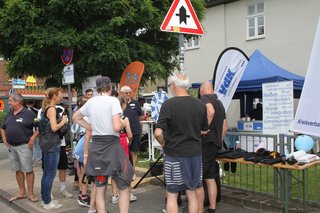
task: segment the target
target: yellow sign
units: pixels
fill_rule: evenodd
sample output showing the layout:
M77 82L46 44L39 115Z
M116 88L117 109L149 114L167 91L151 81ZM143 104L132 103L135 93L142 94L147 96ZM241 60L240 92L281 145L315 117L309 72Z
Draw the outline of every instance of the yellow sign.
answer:
M36 78L35 78L32 76L28 76L26 80L26 86L37 86Z

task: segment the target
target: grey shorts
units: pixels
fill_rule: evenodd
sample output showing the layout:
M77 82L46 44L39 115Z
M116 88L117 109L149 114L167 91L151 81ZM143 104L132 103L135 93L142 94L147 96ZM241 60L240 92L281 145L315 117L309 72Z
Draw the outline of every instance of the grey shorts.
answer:
M28 144L22 144L24 145L15 146L11 146L9 150L9 154L10 166L13 172L14 171L31 172L33 171L32 163L33 151L29 148Z
M118 173L119 174L116 174L112 177L115 181L119 190L123 190L129 187L130 187L130 185L125 179L123 175ZM108 181L109 176L95 176L94 179L94 181L97 187L99 187L106 186Z
M202 159L201 155L197 156L187 157L173 157L165 155L164 173L166 185L166 190L171 193L176 193L181 191L190 190L192 191L202 186Z

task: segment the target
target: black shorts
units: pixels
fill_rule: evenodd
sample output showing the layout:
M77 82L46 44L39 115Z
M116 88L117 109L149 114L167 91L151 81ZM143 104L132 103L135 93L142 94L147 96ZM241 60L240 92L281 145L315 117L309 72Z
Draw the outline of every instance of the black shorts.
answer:
M58 165L57 169L58 167L58 170L64 170L68 169L68 160L66 152L66 148L65 146L61 146L60 152L60 156Z
M216 158L219 148L218 146L213 143L203 143L202 146L202 156L203 174L203 178L206 179L213 179L219 176L219 171L217 171L218 167L216 165Z
M141 134L137 134L133 135L132 141L130 145L129 150L132 152L139 152L140 150L141 138Z

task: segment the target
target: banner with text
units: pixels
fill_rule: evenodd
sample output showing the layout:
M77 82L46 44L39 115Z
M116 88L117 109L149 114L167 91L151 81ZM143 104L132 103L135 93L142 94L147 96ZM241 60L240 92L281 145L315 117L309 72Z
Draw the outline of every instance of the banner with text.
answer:
M218 59L216 64L215 69L213 76L214 89L219 99L222 103L226 111L227 111L233 96L239 83L245 69L248 63L249 58L246 55L246 54L239 49L234 47L231 47L224 50L220 55Z
M136 95L138 92L140 81L144 72L144 67L145 67L143 63L138 61L136 61L131 63L130 63L123 72L121 77L120 84L120 89L124 86L130 86L132 89L132 97L136 97Z
M316 33L310 58L309 63L308 69L306 75L304 84L300 98L295 117L292 128L292 131L295 132L320 137L320 92L320 62L319 58L320 54L320 19L319 19Z
M288 134L292 124L294 111L293 105L294 101L293 94L293 81L283 81L285 82L266 83L262 84L263 112L263 133L268 134Z

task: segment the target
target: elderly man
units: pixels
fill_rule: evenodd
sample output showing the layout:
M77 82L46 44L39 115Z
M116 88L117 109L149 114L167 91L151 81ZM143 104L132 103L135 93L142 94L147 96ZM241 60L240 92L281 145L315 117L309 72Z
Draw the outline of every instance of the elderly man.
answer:
M208 124L205 105L199 100L189 95L187 89L189 85L189 80L184 74L176 74L169 79L169 90L175 97L169 99L162 104L156 130L155 131L155 137L164 148L165 158L164 173L166 182L167 198L167 212L173 213L178 213L178 203L177 205L178 192L182 191L186 191L188 202L188 213L198 213L198 205L196 193L196 189L202 186L201 137L201 133L205 134L208 129Z
M143 112L140 105L138 101L132 98L132 89L128 86L123 86L121 89L122 96L125 97L127 106L125 110L124 109L124 114L129 120L131 129L133 136L132 141L129 148L134 172L133 180L136 178L135 169L137 158L137 154L140 150L141 130L140 120L144 119L143 118Z
M16 172L16 179L19 187L19 191L17 194L10 198L10 202L15 200L27 198L31 201L35 203L39 199L35 196L33 191L34 187L34 174L32 166L33 145L39 133L38 130L35 130L35 121L36 115L34 113L23 106L23 97L19 94L14 94L9 97L8 102L11 108L4 120L4 121L1 127L1 134L4 144L8 147L10 164L12 170ZM26 178L28 189L28 196L26 196L25 180Z
M202 137L202 154L203 176L208 189L208 195L210 204L209 208L207 212L211 213L215 212L216 204L217 191L217 187L215 179L219 173L216 166L216 156L218 152L222 145L222 142L226 134L227 130L227 124L225 110L220 100L218 100L217 96L214 92L212 82L206 81L201 84L200 91L201 99L206 106L208 123L210 132ZM202 187L197 191L198 195L199 207L199 212L203 212L204 196L204 192Z

